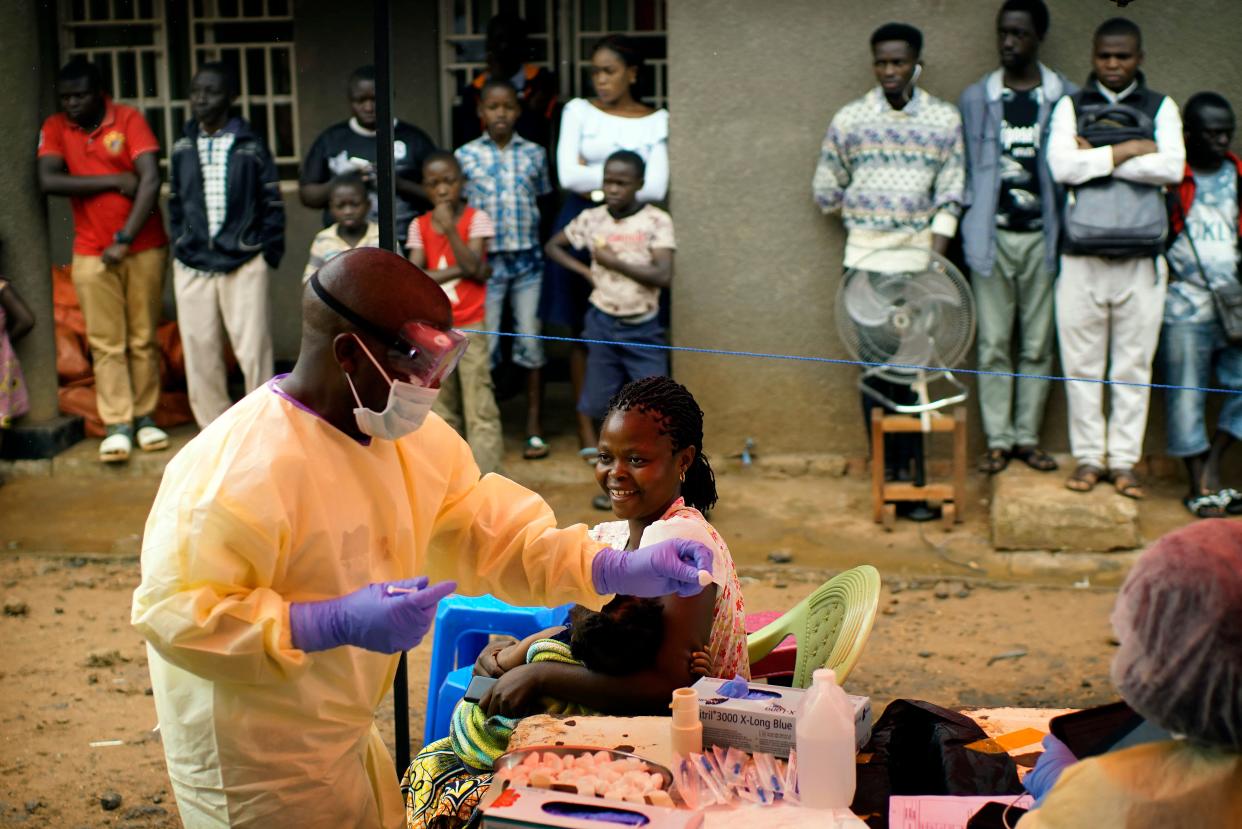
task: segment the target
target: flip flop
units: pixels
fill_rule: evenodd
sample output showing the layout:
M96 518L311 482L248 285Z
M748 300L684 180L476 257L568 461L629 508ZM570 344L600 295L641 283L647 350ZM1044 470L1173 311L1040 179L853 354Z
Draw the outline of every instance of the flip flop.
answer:
M532 460L546 458L551 450L541 436L537 435L529 435L526 440L523 452L523 458L527 460Z
M1219 493L1205 493L1194 497L1188 496L1181 499L1185 507L1194 515L1199 518L1224 518L1227 514L1228 500Z
M1231 515L1242 515L1242 492L1232 488L1225 488L1216 493L1218 497L1222 499L1226 512Z
M1117 492L1126 497L1137 500L1142 500L1146 494L1141 483L1132 469L1118 469L1110 472L1110 476Z
M597 447L585 447L587 448L580 449L577 454L582 459L589 465L594 465L598 462L599 453Z
M1065 484L1068 489L1078 492L1089 492L1094 489L1104 475L1104 471L1099 467L1089 464L1080 464Z
M1010 457L1026 463L1029 467L1038 471L1053 471L1059 468L1057 461L1050 455L1037 446L1015 447Z
M1009 462L1010 454L1007 450L999 448L993 448L984 453L981 457L978 466L978 471L988 474L996 474L1006 469Z

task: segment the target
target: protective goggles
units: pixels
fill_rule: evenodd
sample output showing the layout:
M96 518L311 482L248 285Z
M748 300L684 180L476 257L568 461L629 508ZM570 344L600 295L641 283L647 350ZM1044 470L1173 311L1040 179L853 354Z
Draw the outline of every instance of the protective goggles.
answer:
M310 280L311 287L324 304L359 329L377 338L387 346L387 362L392 368L427 387L435 387L456 368L468 345L467 335L455 330L442 330L424 321L414 320L408 321L395 331L378 326L357 314L326 291L315 273Z

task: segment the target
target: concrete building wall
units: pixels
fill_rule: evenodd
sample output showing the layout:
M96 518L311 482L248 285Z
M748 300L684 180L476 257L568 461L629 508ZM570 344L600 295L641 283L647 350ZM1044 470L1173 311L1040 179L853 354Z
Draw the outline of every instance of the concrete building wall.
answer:
M917 25L925 34L923 88L953 102L965 87L997 65L993 17L1000 3L973 0L791 0L761 4L748 0L669 3L672 204L679 246L673 293L674 332L676 344L847 358L832 321L844 240L838 219L821 215L810 199L810 183L822 137L832 113L873 86L868 39L874 28L893 19ZM746 436L754 436L761 451L866 454L853 367L679 354L674 359L676 375L692 389L708 414L708 441L718 453L739 451ZM1242 36L1235 0L1197 0L1193 14L1177 14L1168 3L1138 2L1124 11L1145 30L1148 83L1182 101L1200 89L1217 89L1242 106L1242 64L1233 58ZM1053 20L1041 57L1080 83L1089 71L1091 34L1098 23L1119 13L1107 0L1048 0ZM1049 446L1067 448L1063 390L1057 389L1050 402L1045 434ZM1156 454L1163 450L1161 397L1154 393L1147 451ZM980 449L977 403L971 399L972 435Z

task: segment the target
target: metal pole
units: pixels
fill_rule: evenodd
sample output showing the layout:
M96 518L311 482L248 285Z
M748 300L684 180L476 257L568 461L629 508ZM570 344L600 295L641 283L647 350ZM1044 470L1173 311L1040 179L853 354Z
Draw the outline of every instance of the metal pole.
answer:
M395 226L395 190L393 150L394 140L391 38L389 0L374 0L374 52L377 129L377 165L376 188L378 200L380 247L397 252Z
M374 0L374 50L377 132L376 156L377 160L376 183L378 202L380 247L398 253L395 223L394 137L390 0ZM394 707L396 769L399 780L410 764L410 743L407 654L401 653L393 685Z

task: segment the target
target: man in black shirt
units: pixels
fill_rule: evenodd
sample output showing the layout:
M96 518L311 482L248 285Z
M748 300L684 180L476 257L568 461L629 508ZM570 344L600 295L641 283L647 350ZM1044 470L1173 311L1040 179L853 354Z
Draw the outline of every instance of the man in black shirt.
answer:
M306 207L323 208L323 223L325 227L333 222L327 210L332 178L349 173L359 173L367 185L372 204L369 220L378 221L378 203L375 190L376 138L375 78L373 66L366 66L353 71L348 82L348 93L353 117L328 128L317 137L305 159L299 184L299 198ZM404 247L411 219L432 207L421 185L423 160L437 148L430 137L416 126L397 120L394 132L395 185L397 197L395 214L397 238Z
M1005 0L997 16L997 41L1001 66L965 90L959 103L965 134L967 165L967 206L961 225L965 256L970 269L978 310L978 368L985 371L1045 376L1051 373L1053 352L1053 285L1056 272L1059 202L1046 160L1045 148L1053 103L1077 88L1063 76L1038 62L1039 46L1049 27L1049 14L1043 0ZM1038 446L1049 382L1029 377L979 376L979 398L988 446L979 469L992 474L1004 469L1012 456L1043 472L1057 469L1056 461Z

